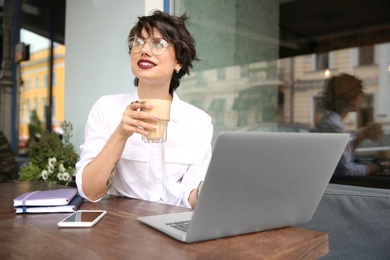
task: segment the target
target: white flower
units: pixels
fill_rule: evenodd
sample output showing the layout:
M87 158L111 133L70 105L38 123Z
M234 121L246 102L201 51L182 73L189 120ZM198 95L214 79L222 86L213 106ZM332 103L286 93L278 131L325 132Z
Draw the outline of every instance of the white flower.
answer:
M70 174L68 172L64 172L62 175L62 180L66 181L70 181L71 177L70 179Z
M52 174L54 171L55 166L50 164L48 166L48 170L49 174Z
M60 171L57 175L57 179L61 181L63 180L63 173L61 172Z
M60 162L59 167L59 171L61 172L65 172L66 170L62 162L61 164Z
M53 166L54 168L56 161L57 163L57 159L54 157L50 158L48 158L48 162L49 166Z
M48 171L47 170L43 170L41 173L41 176L43 180L47 180L48 178Z

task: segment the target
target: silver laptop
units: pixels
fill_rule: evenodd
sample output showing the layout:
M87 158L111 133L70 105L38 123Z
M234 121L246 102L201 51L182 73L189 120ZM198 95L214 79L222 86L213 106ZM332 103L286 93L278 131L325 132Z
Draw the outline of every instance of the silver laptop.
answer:
M346 145L349 139L349 134L297 133L228 132L220 135L217 140L214 149L213 154L198 202L194 211L188 212L139 217L138 220L171 236L180 241L188 243L237 235L302 224L310 221L315 211Z

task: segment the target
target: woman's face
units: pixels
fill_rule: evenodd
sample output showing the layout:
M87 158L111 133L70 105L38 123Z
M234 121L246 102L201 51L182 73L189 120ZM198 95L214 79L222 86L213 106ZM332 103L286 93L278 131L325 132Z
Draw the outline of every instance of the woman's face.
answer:
M153 32L153 35L149 35L145 29L142 29L141 35L134 35L137 37L143 39L145 43L143 47L139 53L131 52L131 63L132 71L135 76L139 78L139 86L145 83L154 84L169 84L171 80L172 74L174 71L179 70L181 66L177 61L175 54L175 50L172 45L168 46L165 53L161 55L157 56L152 53L150 42L151 44L153 40L159 39L163 39L161 33L155 28Z
M352 105L351 107L351 111L358 111L358 110L360 107L363 101L364 95L365 94L361 93L353 99L350 103Z

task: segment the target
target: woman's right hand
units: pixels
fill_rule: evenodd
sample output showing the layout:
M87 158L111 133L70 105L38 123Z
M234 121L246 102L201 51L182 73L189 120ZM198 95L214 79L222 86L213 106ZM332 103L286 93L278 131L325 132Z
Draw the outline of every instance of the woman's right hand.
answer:
M135 133L141 134L146 136L148 133L145 129L152 130L156 130L156 125L150 122L158 121L159 117L148 111L141 111L142 108L147 108L148 110L153 108L153 104L143 102L139 101L135 101L126 107L126 109L124 112L120 123L117 128L118 133L124 138L127 139Z

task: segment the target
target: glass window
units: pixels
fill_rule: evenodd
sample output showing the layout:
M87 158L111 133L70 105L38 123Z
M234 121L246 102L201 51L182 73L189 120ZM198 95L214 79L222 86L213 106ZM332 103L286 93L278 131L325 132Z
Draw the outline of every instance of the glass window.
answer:
M389 42L368 46L359 46L360 42L350 40L359 37L359 32L351 32L346 38L330 34L341 30L340 25L331 21L323 28L317 40L315 32L310 39L278 26L287 18L292 19L303 12L291 8L302 1L257 1L249 0L239 1L227 0L223 4L203 1L176 0L175 5L175 14L186 12L192 17L189 29L196 39L198 55L201 61L194 64L194 68L189 77L184 77L178 92L182 99L199 107L211 115L215 129L214 138L223 130L244 130L256 125L265 125L277 122L284 122L303 125L305 129L314 127L325 112L322 102L321 94L327 77L343 72L355 75L362 79L364 85L374 96L372 102L360 109L355 116L348 116L348 118L369 118L388 122L386 127L390 130L389 114L390 108L387 104L390 97L388 93L389 79L388 73L390 46ZM353 131L362 126L363 120L351 120L346 122L348 130ZM311 24L301 15L299 26L304 30L314 30L315 25ZM378 69L361 67L375 63ZM289 56L289 51L298 53ZM281 54L287 56L280 59ZM331 73L325 76L325 72ZM300 37L304 38L301 42Z
M389 63L390 43L387 39L378 44L364 42L365 46L359 40L371 40L360 38L359 32L344 30L339 23L332 24L332 19L326 22L326 32L317 30L318 24L311 24L302 13L307 11L312 5L307 8L292 8L297 4L305 3L305 1L241 0L227 0L222 2L202 0L193 1L187 0L169 1L174 4L174 13L179 14L186 12L192 17L188 26L196 41L200 62L195 62L191 75L183 77L178 93L182 99L206 111L212 117L215 130L214 139L221 131L246 129L250 126L269 124L278 122L299 123L313 128L324 112L320 95L326 78L323 72L331 66L331 74L346 72L360 77L372 97L372 102L368 102L355 114L359 120L350 120L353 116L348 117L347 127L351 132L363 125L366 119L383 122L386 130L390 132L389 81ZM299 26L304 30L314 30L315 34L305 37L285 28L278 27L289 15L294 21L300 19ZM22 75L27 84L23 91L39 87L39 77L35 71L27 73L30 68L26 67ZM57 65L53 76L53 86L59 89L63 86L64 67L61 71ZM63 104L63 94L60 95L53 106L53 114L59 119L64 110L56 105ZM43 48L34 48L35 44L31 44L30 65L38 61L38 56L33 56ZM41 64L40 70L47 70L43 84L49 87L48 66ZM30 94L27 110L30 114L33 98ZM40 100L48 95L46 91L39 94ZM343 32L342 37L335 39L337 32ZM337 12L340 6L332 6L332 11ZM322 39L323 43L314 41L317 36ZM56 46L55 51L59 50L65 46ZM270 128L257 127L268 132ZM323 8L310 9L316 12ZM295 55L288 55L290 51ZM301 48L306 50L300 53Z
M42 99L42 104L44 105L42 105L44 112L42 118L43 122L47 122L48 105L48 100L46 97Z
M39 102L37 98L35 98L34 101L34 108L32 109L36 110L39 115Z
M279 17L277 12L279 5L279 1L259 1L254 4L248 4L248 1L225 1L223 5L219 2L202 1L203 5L197 1L175 0L175 13L180 14L186 12L192 17L188 27L196 40L198 56L202 60L195 63L190 77L183 77L178 93L182 99L199 107L207 112L213 118L214 130L214 140L221 131L245 129L246 126L268 122L277 122L278 98L277 64L278 52L278 38L279 34L278 25Z
M359 48L359 57L358 64L361 66L374 64L374 47L372 46L365 46Z
M36 76L35 79L35 89L39 89L39 76Z
M52 98L52 117L53 123L57 118L57 105L56 98L54 95Z
M317 71L322 70L328 69L329 67L329 53L321 53L316 55L316 69Z
M19 119L19 135L27 138L29 137L24 135L28 134L28 121L32 110L35 109L42 122L46 122L47 119L48 91L50 76L49 59L50 51L48 51L50 47L50 40L26 30L22 29L21 32L21 41L30 44L30 59L22 62L20 67L21 69L22 80L26 82L26 88L20 88L19 107L20 114ZM55 72L53 72L53 85L57 88L52 95L56 95L56 97L53 101L53 119L59 118L63 119L64 107L55 107L59 104L63 105L64 95L64 85L62 81L58 86L58 77L63 78L65 71L64 60L65 46L60 44L55 44L54 51ZM28 120L23 120L23 118L27 118Z
M29 123L32 110L33 110L31 103L31 100L28 100L26 101L27 105L27 117L28 123Z
M56 78L57 75L55 71L53 71L53 80L52 81L53 87L57 85L57 76Z
M32 89L32 80L33 79L29 78L27 80L27 89Z

